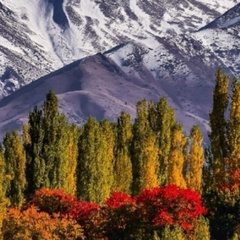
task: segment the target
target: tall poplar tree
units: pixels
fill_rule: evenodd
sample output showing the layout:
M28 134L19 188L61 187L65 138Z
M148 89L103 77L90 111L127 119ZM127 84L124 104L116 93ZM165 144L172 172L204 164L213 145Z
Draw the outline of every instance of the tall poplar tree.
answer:
M186 177L185 177L187 184L187 188L192 189L200 193L202 192L202 173L204 161L204 150L202 145L203 137L200 128L197 126L193 126L190 133L190 147L188 155L186 160L187 162L186 173Z
M230 114L228 124L228 135L227 133L228 145L229 149L228 150L228 164L226 164L225 169L225 176L231 177L231 176L236 170L240 169L240 138L240 83L236 78L233 83L232 92L231 102L230 107Z
M158 157L158 149L156 140L156 136L150 126L148 119L148 111L146 99L137 103L137 116L133 128L132 154L133 178L132 191L134 195L139 194L143 189L158 186L158 170L159 166Z
M69 174L71 175L73 170L69 166L70 163L73 167L76 166L77 157L74 154L74 158L70 160L76 162L68 163L69 152L66 152L70 143L71 134L70 127L66 120L65 116L59 112L57 96L50 90L46 96L42 109L34 108L32 112L29 113L29 120L28 125L24 130L24 138L27 155L26 175L28 184L28 194L32 194L37 189L45 187L48 188L61 188L71 193L76 190L70 190L67 182Z
M116 142L114 158L114 178L113 191L124 192L130 194L131 194L132 176L132 164L131 160L130 147L132 139L132 126L131 119L130 115L124 112L121 112L120 116L117 121L116 130Z
M39 189L45 186L44 182L45 166L45 162L42 155L43 142L44 132L42 126L43 113L41 109L40 111L36 105L33 110L29 113L28 122L28 126L24 130L28 129L28 134L24 132L25 148L27 155L26 169L27 189L27 194L30 195L34 193L36 189Z
M186 148L187 140L185 136L183 135L182 126L178 124L176 124L172 131L172 137L171 148L168 161L169 165L168 170L168 184L174 184L182 188L186 188L186 182L183 175L184 169L185 160L186 152Z
M214 90L213 95L213 106L212 110L210 114L210 123L211 131L209 135L211 146L212 157L209 158L214 161L209 162L209 168L211 168L213 173L212 180L214 182L207 184L214 186L221 180L225 173L226 160L228 149L228 144L226 135L227 127L227 122L225 118L225 114L228 106L229 98L228 85L229 87L229 77L223 74L222 70L220 68L216 74L216 81Z
M157 112L158 114L157 121L158 135L157 133L158 139L158 146L160 151L159 154L159 164L160 166L158 174L159 181L159 185L166 185L167 181L168 181L169 165L169 155L171 150L172 138L172 130L175 125L176 125L175 112L169 105L166 99L167 98L161 98L158 103L157 106Z
M24 200L24 192L26 185L25 171L26 167L26 154L23 145L22 141L17 131L13 131L12 133L7 133L4 138L3 142L4 148L4 156L5 162L6 174L8 177L8 182L6 191L6 195L9 199L12 207L21 207L22 204Z
M2 145L0 145L0 240L2 236L1 231L3 220L6 212L7 200L5 196L6 196L6 179L5 168L5 164L3 150Z
M72 125L66 124L64 128L64 131L62 131L62 136L58 144L59 148L60 162L59 161L60 166L58 169L58 184L59 188L64 189L64 191L73 195L76 195L76 181L77 181L76 177L76 173L78 154L78 146L79 130L77 126L73 124Z
M105 191L105 198L109 197L113 186L114 180L114 151L116 138L115 137L114 127L112 123L105 119L100 123L102 144L101 150L102 154L102 161L104 165L103 172L102 181L103 187L103 191Z
M64 116L59 113L57 96L50 90L46 96L46 100L45 100L42 108L43 112L42 127L44 132L43 143L42 156L45 162L45 168L44 181L45 187L52 188L62 188L60 183L63 179L62 175L63 169L62 169L65 160L62 156L63 152L58 150L61 148L62 141L65 136L64 132L66 128L65 127L67 124Z
M79 153L77 171L77 194L78 198L82 200L95 202L102 203L106 198L110 196L112 186L113 168L112 170L113 165L111 157L113 156L111 150L107 144L107 139L110 139L109 143L111 147L111 137L110 129L108 129L108 123L103 123L107 126L102 126L92 117L90 117L87 122L84 126L81 134L79 140ZM103 128L106 133L104 136L103 132ZM107 156L107 153L110 153L110 156Z

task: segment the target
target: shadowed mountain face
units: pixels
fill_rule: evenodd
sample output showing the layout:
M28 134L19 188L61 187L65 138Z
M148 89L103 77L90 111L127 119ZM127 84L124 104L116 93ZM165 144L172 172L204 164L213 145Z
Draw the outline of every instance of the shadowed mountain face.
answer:
M194 123L198 123L204 128L206 124L205 120L185 112L178 103L172 100L174 96L169 96L173 92L164 91L161 82L156 82L153 76L144 67L140 70L141 74L148 76L148 81L144 82L135 77L128 75L109 58L110 51L106 55L98 54L75 62L32 83L24 87L5 98L0 103L0 137L3 137L4 133L13 129L20 129L23 122L26 122L28 113L36 105L41 106L47 92L51 89L56 93L59 99L60 106L60 110L65 113L70 121L81 125L90 115L94 116L99 120L107 118L113 121L117 119L121 111L129 112L134 118L135 114L135 105L137 101L144 98L150 100L158 101L160 97L164 96L170 99L170 103L177 111L177 116L178 120L185 123L185 129L189 130ZM197 101L197 97L202 94L202 90L196 95L195 104Z
M152 0L101 1L91 0L36 0L32 1L22 0L2 0L0 4L0 98L2 98L0 113L1 131L10 130L21 125L21 121L26 119L27 112L36 104L41 104L48 90L53 89L59 96L62 111L66 113L71 121L82 123L90 114L95 116L99 119L105 118L116 119L120 111L124 110L134 115L136 101L144 98L156 100L161 96L166 96L172 106L176 109L179 120L184 123L186 130L194 123L200 123L205 126L212 103L212 92L216 70L220 65L228 74L240 76L239 27L239 1L233 0L213 1L199 0L166 1ZM14 94L5 98L10 92ZM46 76L36 81L40 76ZM13 92L20 88L20 92ZM31 82L29 86L23 87Z

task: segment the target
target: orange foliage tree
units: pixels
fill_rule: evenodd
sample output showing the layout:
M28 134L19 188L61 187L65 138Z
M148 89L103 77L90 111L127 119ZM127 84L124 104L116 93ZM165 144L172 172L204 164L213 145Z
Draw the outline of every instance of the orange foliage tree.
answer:
M54 240L60 240L64 239L73 240L77 239L81 240L85 239L82 229L76 221L72 219L62 218L57 215L50 216L47 212L39 212L37 208L32 206L24 211L22 211L15 209L9 209L6 217L3 223L2 231L3 233L3 240L29 239L38 239L45 240L49 239Z

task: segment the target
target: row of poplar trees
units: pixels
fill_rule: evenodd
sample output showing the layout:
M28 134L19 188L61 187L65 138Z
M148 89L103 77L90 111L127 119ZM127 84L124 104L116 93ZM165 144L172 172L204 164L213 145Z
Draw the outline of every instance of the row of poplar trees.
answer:
M35 107L29 114L28 124L24 125L21 133L14 131L5 135L0 152L0 194L6 196L11 206L20 207L26 198L32 195L37 189L44 188L54 189L59 187L69 193L76 195L79 199L101 203L108 197L112 191L119 191L134 195L139 194L143 189L171 183L181 187L194 189L200 193L202 189L201 182L202 168L204 160L201 132L197 126L193 126L189 138L184 134L182 125L176 122L174 111L168 104L165 98L161 98L158 103L143 101L138 102L136 107L137 113L134 124L127 113L122 112L116 122L112 123L107 120L98 121L91 116L82 128L68 122L64 115L58 111L58 99L53 92L49 90L42 108Z
M193 126L188 136L183 131L183 126L176 121L174 110L170 107L166 99L162 98L157 102L143 100L136 103L136 117L133 121L128 113L122 112L115 123L107 120L98 121L91 116L81 128L69 123L64 115L59 112L57 96L50 90L41 108L35 107L29 114L27 124L23 126L22 131L14 131L5 135L0 150L0 217L6 206L20 208L26 198L30 197L37 189L46 188L63 190L78 197L77 199L101 203L114 191L124 192L133 195L138 195L143 189L170 184L175 184L180 187L192 189L206 196L210 192L214 192L215 196L221 196L217 193L219 187L240 184L240 82L236 79L231 82L233 87L229 88L230 78L219 69L216 74L216 82L213 94L213 106L210 115L210 122L211 132L209 133L210 147L204 150L202 143L203 139L199 126ZM213 205L212 194L207 203L212 217L220 220L220 207L211 212L211 208L220 202L219 197ZM222 223L217 227L213 219L212 229L220 230ZM215 239L221 239L223 232ZM234 196L234 203L238 201ZM237 218L236 223L240 222Z

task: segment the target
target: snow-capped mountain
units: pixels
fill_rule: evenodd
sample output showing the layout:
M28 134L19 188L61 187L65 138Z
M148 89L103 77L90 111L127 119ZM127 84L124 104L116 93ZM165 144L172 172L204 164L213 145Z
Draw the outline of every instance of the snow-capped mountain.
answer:
M24 0L1 0L0 5L0 74L1 88L0 95L4 96L23 85L76 60L96 53L105 51L125 42L133 42L138 45L144 45L149 51L149 63L155 62L153 68L161 68L161 62L156 63L152 56L157 55L161 57L162 52L167 52L175 48L179 51L185 51L187 55L197 55L196 50L187 48L194 48L195 43L188 43L193 41L191 33L202 27L237 3L233 0L215 1L199 0L168 1L150 0L126 0L115 1L107 0L103 1L91 0L34 0L30 1ZM206 51L203 46L202 51ZM178 55L173 57L177 59Z
M214 0L210 1L206 0L120 0L116 1L106 0L30 0L0 0L0 96L5 96L32 81L72 62L82 58L81 67L90 67L98 69L99 73L92 69L88 71L88 77L98 83L87 90L79 89L75 91L83 91L94 92L97 85L101 88L102 98L110 96L115 99L115 114L120 110L123 99L117 92L122 92L116 80L119 76L112 69L118 70L127 82L133 84L124 86L124 91L128 92L128 96L124 95L131 106L144 97L155 99L161 96L166 96L177 111L179 117L186 125L193 120L203 123L203 119L207 119L211 104L211 94L214 83L214 74L217 67L222 66L229 74L240 75L239 62L239 42L240 0ZM97 60L95 55L99 51L105 60L96 65L84 65L85 61L92 55L93 62ZM63 67L60 77L72 81L73 75L67 76ZM102 116L110 118L109 109L104 104L100 108L107 113ZM101 97L91 93L91 101L98 102ZM42 91L35 84L30 84L34 91ZM108 82L113 81L114 84L104 84L104 79L107 75ZM87 79L77 74L84 84ZM39 103L40 100L33 99L32 103ZM7 98L14 100L15 94ZM64 99L62 90L60 99ZM0 117L0 122L6 121ZM48 86L54 88L53 83ZM74 111L71 115L78 114ZM107 69L107 73L101 75ZM49 79L48 75L43 79ZM112 86L112 90L106 86ZM148 91L148 95L142 93ZM9 109L2 103L5 109Z

